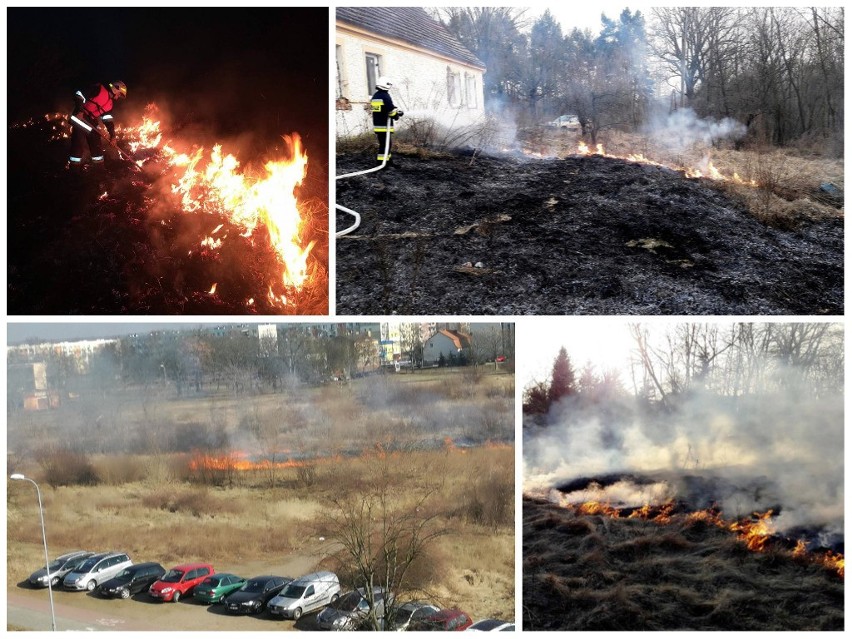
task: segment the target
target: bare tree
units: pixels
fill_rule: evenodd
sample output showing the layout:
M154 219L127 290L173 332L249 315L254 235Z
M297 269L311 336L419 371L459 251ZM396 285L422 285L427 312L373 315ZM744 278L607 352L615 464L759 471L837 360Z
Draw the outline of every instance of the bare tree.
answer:
M411 457L406 458L407 464L400 464L400 458L379 448L366 462L365 472L358 482L348 478L349 489L339 496L332 497L325 518L326 536L341 548L338 558L349 568L349 576L356 588L362 588L370 605L370 612L365 622L366 627L373 630L392 629L396 610L404 602L399 595L403 592L421 590L423 584L412 581L411 574L416 563L427 559L429 548L440 537L448 533L442 522L444 504L440 497L444 473L427 463L414 467L415 463ZM421 477L422 481L415 493L401 495L397 489L403 475ZM374 587L379 588L384 597L383 616L379 615Z

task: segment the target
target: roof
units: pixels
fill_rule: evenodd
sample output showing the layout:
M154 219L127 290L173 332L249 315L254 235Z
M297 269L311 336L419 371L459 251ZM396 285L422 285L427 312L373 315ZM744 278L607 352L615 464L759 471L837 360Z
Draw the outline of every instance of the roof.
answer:
M451 58L463 63L485 70L485 65L468 49L459 42L443 25L432 18L422 7L374 7L338 7L336 13L337 19L380 35L397 39Z
M443 335L451 340L456 348L460 350L469 346L470 344L470 337L463 333L447 329L441 329L435 335Z

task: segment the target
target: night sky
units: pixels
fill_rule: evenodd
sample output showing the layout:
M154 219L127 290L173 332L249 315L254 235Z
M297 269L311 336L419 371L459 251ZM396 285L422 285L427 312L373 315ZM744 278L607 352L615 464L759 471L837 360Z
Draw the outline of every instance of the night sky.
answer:
M122 113L139 113L147 103L167 104L176 125L202 128L212 135L233 136L251 133L261 139L299 131L310 154L327 165L328 92L328 8L8 8L8 106L10 122L56 110L66 112L73 108L73 92L93 84L121 80L128 85L128 99L115 107L116 120L121 123Z

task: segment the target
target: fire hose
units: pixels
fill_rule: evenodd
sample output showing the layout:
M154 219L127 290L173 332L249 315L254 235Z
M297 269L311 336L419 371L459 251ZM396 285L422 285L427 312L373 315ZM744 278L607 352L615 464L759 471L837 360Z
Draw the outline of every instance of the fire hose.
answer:
M391 118L389 117L387 123L387 131L382 163L377 166L364 170L350 173L335 177L339 180L366 174L378 171L386 166L391 140ZM350 233L358 228L362 219L358 212L338 204L335 204L335 208L344 212L354 217L355 221L352 225L341 231L336 232L335 237L341 237Z
M135 161L121 150L117 145L112 143L112 141L98 126L94 126L86 122L72 114L70 118L71 121L85 130L91 133L93 131L97 133L100 137L109 142L112 147L116 149L120 158L130 164L137 172L141 172L141 168L137 165Z

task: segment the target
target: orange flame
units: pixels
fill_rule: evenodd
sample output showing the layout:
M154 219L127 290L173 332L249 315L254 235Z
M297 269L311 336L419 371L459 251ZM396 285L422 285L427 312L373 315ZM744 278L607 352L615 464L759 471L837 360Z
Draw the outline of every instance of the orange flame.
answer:
M756 180L746 180L742 178L735 172L730 176L723 174L713 163L708 155L701 162L699 168L691 167L680 167L676 170L682 170L687 178L697 179L705 178L717 181L729 181L739 184L755 187L759 185ZM630 154L622 156L606 153L602 144L597 144L594 152L585 142L579 141L577 151L577 155L585 156L600 155L604 157L657 166L667 166L647 158L642 154Z
M767 551L776 530L772 520L773 511L769 510L764 513L756 513L751 517L732 522L725 521L716 509L707 509L688 513L684 517L686 521L701 521L736 533L738 539L744 542L749 549L755 552ZM790 553L793 557L802 558L821 565L844 578L845 572L845 562L844 555L830 550L808 554L806 541L798 540L794 548ZM668 502L660 506L653 506L649 504L633 509L627 518L648 520L661 524L671 524L675 502ZM623 510L594 500L581 503L565 503L564 506L579 515L602 515L614 518L620 518Z
M757 552L764 551L770 538L776 531L771 519L773 512L771 509L762 514L755 513L756 520L746 519L730 524L729 529L738 534L738 538L745 542L749 549Z
M124 137L128 138L131 151L157 150L175 176L170 190L179 198L184 211L190 213L212 213L225 215L231 223L241 229L243 237L251 237L260 226L264 228L283 268L274 284L301 289L308 279L308 257L315 244L313 240L304 247L301 238L302 220L295 191L302 183L306 175L308 158L298 134L283 137L291 159L267 161L261 170L249 173L243 169L235 156L224 151L221 144L214 145L208 155L203 147L195 149L191 154L179 151L175 142L165 140L158 121L146 115L141 124L124 130ZM205 237L201 243L205 248L216 249L222 245L223 238ZM287 297L273 293L270 283L270 301L282 305L287 303ZM155 112L155 106L149 105L150 113Z

